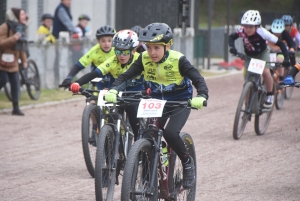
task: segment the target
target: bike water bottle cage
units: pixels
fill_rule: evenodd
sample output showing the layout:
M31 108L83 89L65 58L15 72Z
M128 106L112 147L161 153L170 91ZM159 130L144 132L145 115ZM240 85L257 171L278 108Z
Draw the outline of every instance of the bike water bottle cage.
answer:
M120 50L116 49L114 50L116 55L119 56L122 54L122 55L127 56L131 54L131 50Z

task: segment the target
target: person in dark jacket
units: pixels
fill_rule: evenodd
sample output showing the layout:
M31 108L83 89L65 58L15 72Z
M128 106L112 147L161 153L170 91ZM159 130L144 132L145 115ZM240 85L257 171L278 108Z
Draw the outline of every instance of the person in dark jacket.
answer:
M74 25L72 23L72 16L70 12L70 10L71 0L61 0L61 2L57 7L54 14L53 25L53 29L52 33L55 37L57 40L59 37L59 32L64 31L70 32L70 34L76 33L77 32Z
M20 59L22 64L24 68L27 68L27 56L26 52L28 49L24 31L25 31L28 17L23 9L14 8L10 8L6 13L6 22L0 26L0 89L4 86L9 79L11 87L11 94L13 106L12 115L19 115L23 116L24 114L19 108L20 83L19 80L19 66L18 59Z

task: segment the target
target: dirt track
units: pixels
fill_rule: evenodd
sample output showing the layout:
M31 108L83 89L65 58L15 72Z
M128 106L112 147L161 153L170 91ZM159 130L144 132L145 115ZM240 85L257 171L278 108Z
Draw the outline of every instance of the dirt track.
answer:
M207 80L210 93L209 106L201 111L193 111L183 131L190 133L193 137L196 145L198 170L197 201L227 200L284 201L300 201L300 127L299 121L300 103L300 89L295 89L291 100L285 101L282 111L274 111L270 125L265 135L256 137L254 130L253 122L248 123L245 133L239 141L233 140L232 135L233 120L243 81L241 75L232 75L227 77ZM95 200L94 191L94 182L86 169L82 153L80 129L81 125L81 116L84 106L84 99L74 102L57 105L24 110L26 117L16 117L9 114L0 114L0 139L1 143L0 150L0 200L5 201L76 200L82 200L86 201ZM118 200L118 191L116 190L116 200Z

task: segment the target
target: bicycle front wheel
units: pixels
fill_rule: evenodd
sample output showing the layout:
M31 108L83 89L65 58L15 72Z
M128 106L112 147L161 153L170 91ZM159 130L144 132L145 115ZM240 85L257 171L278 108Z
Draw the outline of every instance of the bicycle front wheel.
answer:
M286 93L284 88L282 89L280 89L276 90L275 95L275 105L276 109L280 110L283 106L284 101L285 97L285 93Z
M28 66L27 68L23 70L24 76L25 81L28 94L32 100L36 100L40 97L41 89L41 84L39 72L36 64L33 60L29 60L28 62Z
M95 187L96 201L111 200L113 200L115 181L116 183L116 170L113 166L114 159L113 155L114 145L114 132L111 126L109 125L104 125L101 129L99 138L97 140L96 167L95 165Z
M82 143L84 159L89 173L93 178L94 176L94 171L96 154L97 144L97 140L96 140L99 135L100 131L100 113L101 111L98 106L94 105L95 104L90 104L85 107L83 112L82 119Z
M256 114L255 117L255 121L254 125L256 134L259 135L263 135L265 132L270 122L274 107L274 103L273 106L267 111L262 111L262 113L260 114ZM275 84L273 84L273 94L275 94Z
M175 200L186 201L193 201L195 200L196 190L197 174L196 157L196 153L193 140L191 136L187 133L183 132L179 134L184 143L190 155L194 160L196 171L196 181L193 187L187 190L183 190L181 186L183 171L181 162L179 158L174 151L171 152L169 168L169 181L168 186L169 184L169 192L172 194L176 195Z
M286 87L285 90L285 94L284 92L285 98L285 99L289 100L291 98L294 88L295 87Z
M135 200L133 201L140 200L157 201L157 173L156 171L154 185L151 193L150 190L150 180L152 176L152 172L153 172L152 168L154 160L152 146L151 142L146 139L140 139L134 143L129 152L125 166L122 184L121 195L121 200Z
M246 82L243 88L242 93L240 97L236 111L233 128L233 138L236 140L240 139L240 138L242 135L248 121L251 116L251 113L246 113L246 110L250 101L250 96L253 92L253 83L251 82Z

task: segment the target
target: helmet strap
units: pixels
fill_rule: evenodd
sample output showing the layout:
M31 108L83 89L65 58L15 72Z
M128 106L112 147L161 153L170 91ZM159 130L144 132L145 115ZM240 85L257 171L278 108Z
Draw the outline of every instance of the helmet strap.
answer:
M127 65L131 63L133 59L133 54L130 54L130 58L127 63L123 64L121 64L122 69L123 68Z

